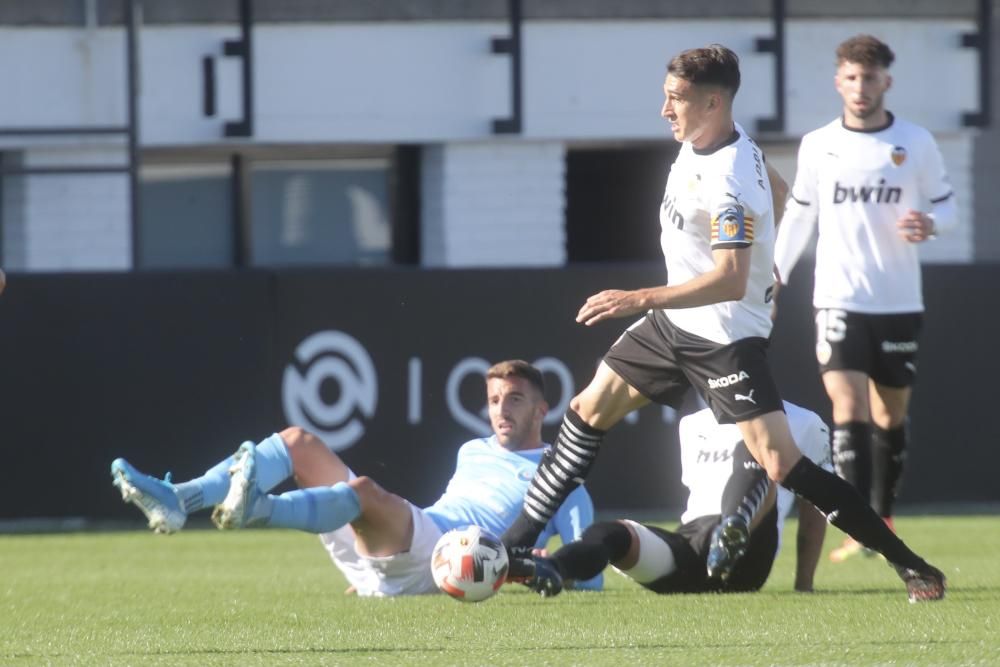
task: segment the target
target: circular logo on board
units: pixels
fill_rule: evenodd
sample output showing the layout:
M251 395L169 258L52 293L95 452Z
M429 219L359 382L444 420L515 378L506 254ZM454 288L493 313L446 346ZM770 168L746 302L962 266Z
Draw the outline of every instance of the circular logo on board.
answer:
M365 429L363 419L370 419L374 414L377 402L377 378L372 360L366 349L354 338L344 332L329 330L315 333L301 342L295 350L295 361L286 366L283 377L282 392L284 412L288 423L306 428L321 438L331 450L338 451L350 447L361 437Z

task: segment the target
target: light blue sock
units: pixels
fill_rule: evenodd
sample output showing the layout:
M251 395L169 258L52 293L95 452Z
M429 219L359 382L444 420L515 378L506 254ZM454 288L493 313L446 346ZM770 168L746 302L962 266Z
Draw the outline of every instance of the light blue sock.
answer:
M229 469L234 461L233 456L229 456L205 472L202 476L183 483L176 484L175 488L184 504L184 511L189 514L205 507L210 507L222 502L228 492L230 481Z
M256 445L256 464L257 486L261 492L266 493L279 484L293 475L293 465L287 447L279 434L275 433Z
M189 514L206 507L211 507L220 503L224 500L230 485L230 470L235 458L230 456L208 470L200 477L174 485L182 500L185 512ZM273 434L256 445L257 486L262 492L266 493L292 475L292 463L286 446L278 434Z
M289 492L276 496L272 495L261 499L253 511L254 515L269 514L268 525L275 527L293 528L316 534L330 532L343 526L358 517L361 511L359 499L354 489L344 482L340 482L331 487L313 487Z

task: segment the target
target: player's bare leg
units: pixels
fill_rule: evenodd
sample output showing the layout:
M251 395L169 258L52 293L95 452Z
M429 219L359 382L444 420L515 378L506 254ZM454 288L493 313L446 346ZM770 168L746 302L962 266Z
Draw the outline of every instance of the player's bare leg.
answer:
M410 504L401 497L386 490L370 478L362 476L348 482L360 501L360 513L350 524L356 535L358 552L363 555L374 556L389 556L409 549L412 543L413 529L413 519Z
M267 525L294 528L315 533L331 532L349 523L355 532L360 554L376 556L390 555L409 548L413 529L410 505L402 498L385 490L369 477L350 478L351 474L345 463L316 436L300 428L293 427L284 430L279 435L290 463L289 468L301 489L279 495L265 495L256 482L258 450L249 442L240 447L232 467L229 493L213 514L213 519L220 528L239 528L251 525Z
M747 447L753 456L764 468L769 478L780 483L803 456L795 444L784 413L776 411L745 421L737 423Z
M348 482L350 475L349 467L315 435L299 427L291 427L281 431L280 435L286 446L291 459L294 478L299 488L305 488L321 486L332 486L339 482Z
M865 545L883 554L906 584L910 601L938 600L944 596L945 580L943 574L912 551L892 532L851 485L838 477L821 469L800 453L793 440L784 413L776 411L737 424L750 451L767 472L769 477L810 502L826 516L828 521Z
M912 391L911 387L891 387L869 380L869 399L871 418L874 425L884 429L890 429L900 426L905 422Z
M832 402L834 427L832 432L833 460L838 475L853 485L865 499L870 498L872 486L872 431L869 402L869 378L864 372L851 370L828 370L822 376L825 389ZM847 536L840 546L831 551L829 558L833 562L838 563L865 552L861 544Z
M874 509L890 527L894 528L892 519L894 503L904 468L908 441L908 407L912 392L911 387L889 387L871 381L869 391L873 427L872 448L872 489L871 502Z
M832 403L832 415L835 423L844 423L852 421L868 421L870 414L868 391L868 377L864 372L849 370L827 370L822 376L824 387Z
M646 405L650 402L602 361L599 365L594 377L588 386L571 401L570 407L591 427L603 431L607 431L634 410Z
M332 487L342 482L347 484L356 495L360 508L358 516L349 522L355 533L359 553L371 556L388 556L408 549L412 541L413 525L412 515L409 503L399 496L386 490L371 478L363 476L350 479L350 471L347 465L316 436L301 428L293 427L280 432L288 448L293 465L293 473L299 488Z
M565 499L586 477L598 453L605 431L622 419L632 411L650 402L602 361L589 385L573 399L553 446L545 452L526 495L522 511L501 538L509 550L533 546L541 531Z

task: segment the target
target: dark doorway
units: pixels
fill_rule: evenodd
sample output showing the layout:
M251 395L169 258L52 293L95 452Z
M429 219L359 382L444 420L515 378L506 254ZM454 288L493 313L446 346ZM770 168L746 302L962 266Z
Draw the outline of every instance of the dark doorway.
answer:
M659 243L660 231L658 215L669 169L679 150L679 144L666 143L654 146L570 149L567 153L567 257L569 262L650 261L663 259Z

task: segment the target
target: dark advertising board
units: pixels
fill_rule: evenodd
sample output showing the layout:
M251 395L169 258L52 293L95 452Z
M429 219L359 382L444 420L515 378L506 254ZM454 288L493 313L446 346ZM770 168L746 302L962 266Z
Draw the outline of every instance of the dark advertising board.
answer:
M629 321L614 321L589 328L576 324L573 316L588 295L605 288L634 288L663 280L657 266L597 266L550 270L374 270L46 275L15 275L0 302L0 418L5 456L0 491L0 518L60 517L135 518L112 489L107 466L120 455L157 476L171 470L174 481L193 477L249 440L258 440L290 423L315 431L356 470L419 504L431 503L444 488L461 442L488 432L483 377L486 367L501 359L524 358L544 370L550 409L545 434L551 440L571 396L589 380L599 359ZM928 309L912 416L914 440L901 503L1000 500L987 471L998 464L996 420L989 420L991 378L998 368L990 353L997 314L968 308L969 303L993 301L1000 272L996 267L931 267L925 274ZM598 508L676 512L686 497L679 480L675 411L649 405L611 431L588 484ZM784 397L830 417L815 368L807 270L781 298L782 309L772 345L772 363ZM692 394L680 414L697 408Z

